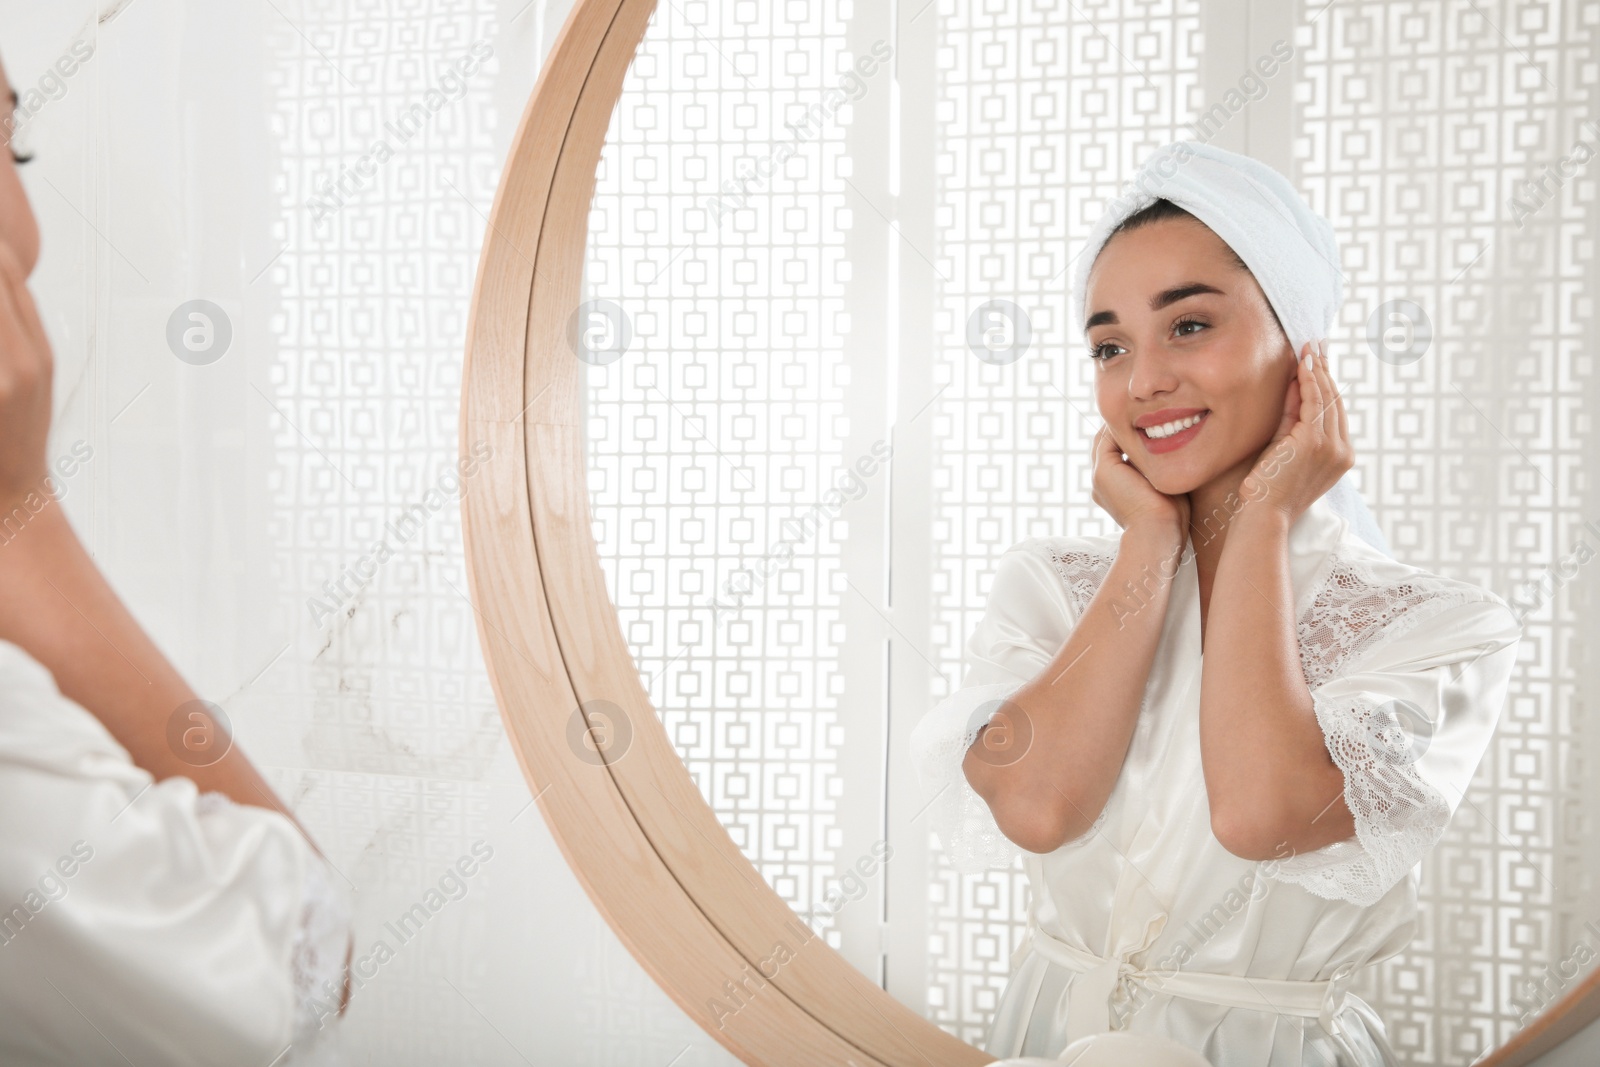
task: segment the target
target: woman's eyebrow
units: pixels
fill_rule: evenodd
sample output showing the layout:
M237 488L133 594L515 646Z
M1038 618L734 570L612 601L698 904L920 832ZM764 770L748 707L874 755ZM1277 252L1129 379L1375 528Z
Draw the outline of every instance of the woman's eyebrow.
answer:
M1223 291L1206 283L1192 282L1173 287L1162 291L1153 296L1149 303L1149 310L1155 311L1194 295L1207 294L1226 295ZM1084 327L1085 332L1095 326L1103 324L1119 324L1119 319L1114 311L1104 310L1093 313L1087 320Z

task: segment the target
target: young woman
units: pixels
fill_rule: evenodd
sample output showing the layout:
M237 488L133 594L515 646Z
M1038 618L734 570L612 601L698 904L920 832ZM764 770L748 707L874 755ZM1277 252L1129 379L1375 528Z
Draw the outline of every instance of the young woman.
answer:
M1080 264L1077 298L1104 424L1095 437L1093 498L1122 528L1118 537L1030 538L1000 555L985 614L967 642L963 687L929 712L913 733L913 757L937 797L936 826L959 869L1008 866L1021 848L1031 893L1029 923L985 1045L994 1056L1052 1056L1082 1036L1114 1029L1169 1037L1226 1067L1394 1064L1382 1021L1347 988L1362 967L1403 950L1416 928L1418 863L1444 832L1492 736L1522 630L1510 606L1492 592L1398 562L1353 532L1368 516L1339 484L1354 462L1346 416L1321 343L1342 296L1332 232L1278 173L1249 158L1187 141L1158 150L1135 180L1142 191L1108 211Z
M151 1063L204 1065L289 1063L345 1007L351 938L346 890L286 807L239 749L216 736L219 726L113 592L62 513L47 456L53 358L26 282L39 255L40 235L10 151L0 152L0 1062L7 1064ZM9 147L14 123L7 113L4 139Z

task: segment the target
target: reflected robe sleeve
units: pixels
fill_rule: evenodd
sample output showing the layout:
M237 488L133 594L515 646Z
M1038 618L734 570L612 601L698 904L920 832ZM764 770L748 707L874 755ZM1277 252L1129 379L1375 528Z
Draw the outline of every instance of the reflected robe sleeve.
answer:
M1321 897L1371 906L1413 870L1442 837L1491 741L1511 681L1522 623L1505 602L1490 592L1457 586L1451 595L1438 595L1439 610L1416 606L1328 680L1310 687L1315 712L1331 757L1344 776L1343 797L1355 819L1355 836L1306 853L1263 861L1262 874L1300 886Z
M350 904L339 880L288 817L266 808L238 805L182 776L155 782L92 714L60 693L50 672L15 644L0 641L0 1063L81 1063L122 1062L205 1065L291 1063L336 1011L350 937Z
M1003 553L997 562L984 613L964 644L965 672L960 687L929 710L913 730L910 745L913 766L928 802L929 820L952 867L965 873L1009 867L1022 850L1001 833L988 807L967 781L961 765L978 732L993 718L1005 698L1044 669L1059 650L1076 619L1063 580L1051 562L1047 538L1020 542Z

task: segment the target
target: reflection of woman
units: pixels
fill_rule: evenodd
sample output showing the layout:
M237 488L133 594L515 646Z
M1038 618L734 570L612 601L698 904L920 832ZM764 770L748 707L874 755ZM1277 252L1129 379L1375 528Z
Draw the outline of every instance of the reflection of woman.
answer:
M1119 537L1029 538L1000 555L985 614L968 641L964 685L919 722L912 744L921 774L942 788L935 810L948 855L960 869L1009 865L1021 845L1031 891L1029 924L985 1046L990 1054L1052 1056L1081 1035L1117 1029L1166 1035L1226 1066L1394 1063L1381 1020L1346 988L1359 967L1401 951L1415 932L1417 864L1441 836L1490 740L1516 655L1521 623L1494 593L1397 562L1354 534L1366 513L1331 491L1354 462L1345 416L1320 343L1342 296L1332 232L1277 172L1252 159L1191 142L1160 149L1135 181L1142 189L1106 216L1080 262L1077 293L1105 424L1095 437L1094 498L1123 528Z
M46 457L53 359L26 281L39 255L39 231L10 152L0 150L0 1064L150 1063L200 1065L290 1063L343 1007L350 991L345 969L352 943L343 884L243 753L213 741L217 724L194 707L195 695L122 604L65 519ZM0 145L10 147L11 115L0 105L7 133Z

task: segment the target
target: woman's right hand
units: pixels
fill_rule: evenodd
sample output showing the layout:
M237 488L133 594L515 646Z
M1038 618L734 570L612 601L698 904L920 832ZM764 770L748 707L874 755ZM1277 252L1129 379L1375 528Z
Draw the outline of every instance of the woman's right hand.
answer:
M1168 530L1183 543L1188 537L1190 514L1190 500L1187 494L1171 496L1158 491L1129 460L1123 460L1123 450L1104 423L1094 437L1092 497L1125 531L1136 525L1149 525Z

